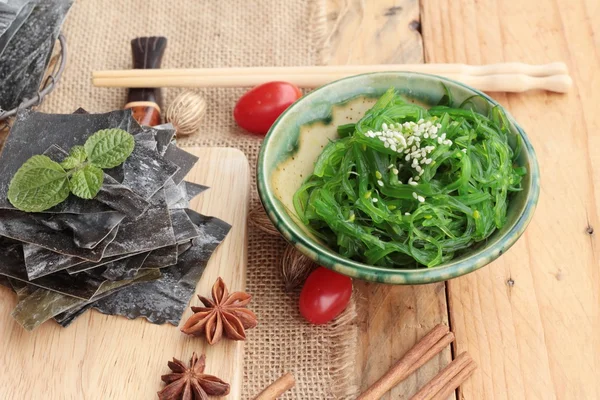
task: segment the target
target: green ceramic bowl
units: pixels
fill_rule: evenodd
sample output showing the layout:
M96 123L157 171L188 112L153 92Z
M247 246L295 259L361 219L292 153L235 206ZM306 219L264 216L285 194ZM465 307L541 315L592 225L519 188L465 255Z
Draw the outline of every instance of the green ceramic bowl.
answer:
M308 233L295 216L292 201L293 194L312 172L314 162L328 140L336 138L336 126L358 120L389 87L394 87L407 98L426 105L436 104L444 94L444 86L448 88L456 104L474 95L481 95L474 106L478 112L486 113L490 105L496 106L497 102L481 92L457 82L436 76L415 73L383 72L355 76L340 80L324 86L302 97L280 116L268 133L261 148L257 170L257 181L260 198L270 219L283 236L301 252L319 264L354 278L393 284L423 284L450 279L469 273L486 265L508 250L524 232L533 215L539 194L539 171L534 151L525 133L508 113L511 124L513 146L518 135L522 140L523 148L517 161L519 165L525 166L528 172L523 181L523 190L511 198L508 210L508 221L502 229L496 232L485 242L449 262L435 267L415 269L396 269L368 265L342 257Z

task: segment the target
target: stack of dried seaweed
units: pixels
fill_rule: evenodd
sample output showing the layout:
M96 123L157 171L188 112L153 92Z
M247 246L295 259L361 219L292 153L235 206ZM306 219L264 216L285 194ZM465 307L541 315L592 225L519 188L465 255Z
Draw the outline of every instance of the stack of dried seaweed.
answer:
M10 110L18 106L27 99L33 98L38 92L63 22L74 0L0 0L0 110Z
M182 180L196 163L197 158L175 146L173 126L141 127L132 117L130 111L121 110L103 114L88 114L81 110L71 115L46 114L26 111L19 112L0 158L0 282L14 290L20 298L12 316L29 331L52 317L64 327L91 307L107 314L117 314L132 318L143 316L151 322L177 324L213 251L224 238L231 226L218 219L201 215L187 208L190 200L207 188ZM135 136L135 148L129 158L121 165L105 172L104 184L94 200L85 200L72 196L62 203L42 213L27 213L15 209L6 198L11 177L30 156L43 153L59 163L66 155L65 149L83 143L93 132L108 128L121 128Z

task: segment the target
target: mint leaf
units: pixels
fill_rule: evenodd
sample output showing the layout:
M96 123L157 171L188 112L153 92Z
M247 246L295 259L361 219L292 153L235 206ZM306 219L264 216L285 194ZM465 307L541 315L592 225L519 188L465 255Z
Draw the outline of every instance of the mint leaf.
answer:
M69 156L62 161L60 165L66 170L74 169L80 166L85 162L87 158L87 154L85 148L82 146L75 146L70 149Z
M124 162L134 149L135 143L133 136L124 130L118 129L105 129L97 132L88 138L84 146L90 163L101 168L112 168L117 166Z
M74 172L70 177L69 182L69 186L72 193L77 196L84 199L90 199L94 198L102 186L104 175L102 169L92 165L86 165L86 166Z
M9 185L8 198L12 205L20 210L30 212L40 212L48 209L64 201L69 196L69 188L67 174L61 165L56 162L52 161L49 157L41 155L35 155L26 161L15 174Z

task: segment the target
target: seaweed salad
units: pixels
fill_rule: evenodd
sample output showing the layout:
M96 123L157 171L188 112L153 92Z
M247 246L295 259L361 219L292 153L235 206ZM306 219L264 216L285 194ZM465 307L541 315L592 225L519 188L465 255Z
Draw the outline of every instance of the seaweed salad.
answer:
M330 142L316 160L313 173L294 194L293 203L298 216L311 232L343 256L372 265L391 267L432 267L448 261L487 238L506 223L507 208L511 193L520 190L522 177L526 174L525 168L516 166L519 144L513 149L509 144L509 122L501 107L491 106L486 116L473 111L473 97L453 108L449 93L437 105L428 109L405 100L391 87L357 123L338 126L339 139Z

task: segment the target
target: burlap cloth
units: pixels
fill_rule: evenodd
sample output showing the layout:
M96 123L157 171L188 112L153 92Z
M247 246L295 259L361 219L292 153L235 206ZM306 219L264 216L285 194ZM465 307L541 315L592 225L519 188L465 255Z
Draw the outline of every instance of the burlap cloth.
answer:
M131 68L130 41L135 36L162 35L169 39L162 67L201 67L314 65L322 62L322 45L326 30L325 0L200 0L173 1L155 0L78 0L68 16L63 30L68 42L68 65L59 86L46 100L41 109L47 112L70 113L80 106L91 112L104 112L122 107L125 99L125 90L91 87L92 70ZM249 226L248 276L247 290L255 296L251 306L261 320L257 329L249 331L245 359L244 399L250 398L285 372L291 371L297 380L296 387L281 398L290 399L316 399L351 397L356 393L353 364L358 332L353 322L355 313L354 303L333 323L323 327L315 327L304 323L297 310L297 293L284 293L278 262L286 245L282 239L264 234ZM232 108L244 89L202 89L208 104L207 113L199 133L179 142L183 146L199 145L237 147L247 155L253 172L261 138L246 134L237 128L231 116ZM251 208L260 205L253 176ZM169 103L180 91L165 90L165 105Z

